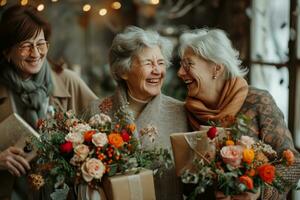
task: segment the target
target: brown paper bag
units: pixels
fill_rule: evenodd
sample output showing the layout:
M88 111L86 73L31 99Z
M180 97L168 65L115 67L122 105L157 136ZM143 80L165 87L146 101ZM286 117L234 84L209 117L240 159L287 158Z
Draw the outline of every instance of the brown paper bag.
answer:
M155 200L155 193L153 177L153 172L150 170L143 169L137 174L133 174L117 175L104 179L103 184L104 189L106 196L108 200Z
M30 142L31 138L31 137L35 137L39 138L39 134L24 120L18 115L18 114L14 113L8 117L0 123L0 128L1 132L0 137L0 151L2 151L6 149L11 146L15 146L20 148L22 149L26 146L26 142ZM26 158L29 162L30 161L36 156L36 151L33 147L32 151L26 153Z
M215 143L210 140L207 136L207 132L210 127L206 126L202 126L202 130L198 131L182 133L174 133L170 135L171 142L174 158L176 173L177 176L180 176L182 172L186 169L193 170L193 162L194 158L202 159L206 162L209 162L214 159L216 152ZM217 139L221 140L226 136L225 132L223 128L218 128L218 134Z

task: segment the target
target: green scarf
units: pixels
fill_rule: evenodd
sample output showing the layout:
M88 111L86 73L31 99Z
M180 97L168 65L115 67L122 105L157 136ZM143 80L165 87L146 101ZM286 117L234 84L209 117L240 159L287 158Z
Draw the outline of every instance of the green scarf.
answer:
M45 118L46 113L44 112L45 108L43 108L44 103L51 93L53 88L53 83L52 83L50 67L46 59L45 60L40 71L36 74L32 76L30 80L22 80L21 76L17 71L15 66L11 64L4 60L0 62L1 69L0 70L0 83L6 86L12 91L17 94L15 98L19 98L19 102L21 102L23 109L24 107L25 113L23 117L32 127L36 127L37 120L41 118Z

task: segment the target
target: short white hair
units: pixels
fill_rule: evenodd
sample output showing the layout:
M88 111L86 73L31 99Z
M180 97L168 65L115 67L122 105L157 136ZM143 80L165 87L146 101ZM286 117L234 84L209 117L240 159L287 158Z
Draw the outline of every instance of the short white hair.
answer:
M133 26L129 26L122 32L116 35L112 43L109 53L109 58L110 70L113 78L118 82L122 81L121 76L126 72L130 71L133 57L138 53L145 47L151 47L158 46L160 49L165 61L167 67L171 65L170 61L172 54L173 49L173 45L171 41L166 38L159 35L156 31L148 30L144 30L138 27Z
M243 68L239 65L241 65L241 61L239 58L239 52L234 49L231 42L224 31L219 29L210 29L205 28L201 29L198 29L188 32L183 33L180 38L179 54L182 59L184 53L188 48L192 49L195 54L209 61L211 61L217 64L222 64L225 68L226 73L225 78L227 79L235 77L241 77L245 76L248 72L248 68Z

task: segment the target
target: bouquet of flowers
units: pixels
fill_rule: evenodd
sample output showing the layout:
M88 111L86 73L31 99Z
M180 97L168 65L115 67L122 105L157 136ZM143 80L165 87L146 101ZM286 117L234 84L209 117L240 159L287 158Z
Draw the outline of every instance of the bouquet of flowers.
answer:
M244 192L251 192L256 193L259 189L263 190L264 185L269 185L274 187L280 191L283 189L282 185L283 181L279 174L276 172L275 163L282 163L288 166L292 165L294 161L294 153L288 149L284 151L282 156L278 157L277 153L273 150L271 146L260 141L256 141L253 137L245 136L249 128L249 119L243 115L236 118L228 117L221 121L221 126L226 128L216 128L215 124L209 128L206 135L197 136L199 140L204 137L208 138L210 145L214 145L215 152L211 153L214 157L209 157L202 155L198 155L198 158L193 160L193 166L189 169L184 170L181 177L184 183L195 184L195 190L189 195L188 199L196 199L198 195L204 192L209 187L214 187L215 191L220 191L227 195L233 195L240 194ZM222 137L219 137L219 132L223 132Z
M94 188L101 186L101 180L103 176L112 176L118 173L123 173L132 170L139 170L139 168L145 168L155 170L171 167L171 156L167 150L160 148L154 148L151 150L144 150L136 137L137 133L136 126L128 121L130 115L121 110L115 113L115 120L104 114L98 114L92 117L87 121L79 119L70 111L63 113L56 113L52 118L45 120L40 120L38 124L40 132L40 140L33 141L37 148L38 155L33 168L33 172L29 175L30 182L35 189L40 189L46 183L54 186L55 190L51 195L52 199L61 194L67 196L70 185L85 183ZM145 129L141 137L153 136L153 128L150 132Z

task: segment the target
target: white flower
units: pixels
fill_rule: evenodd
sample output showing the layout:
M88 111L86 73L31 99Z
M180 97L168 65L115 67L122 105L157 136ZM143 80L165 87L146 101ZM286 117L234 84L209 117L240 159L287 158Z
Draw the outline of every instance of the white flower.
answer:
M80 161L84 161L88 155L90 151L89 152L89 148L88 146L83 144L80 144L74 148L74 151L76 155L80 158Z
M94 145L98 147L102 147L108 143L108 139L106 134L104 133L97 133L92 136L92 141Z
M94 127L103 126L107 123L111 123L111 118L109 116L102 113L101 114L97 114L90 118L89 123L90 125Z
M88 182L92 181L92 179L101 179L105 171L105 167L101 161L95 158L91 158L82 165L81 169L83 177L84 180Z
M248 136L241 136L241 138L239 142L239 144L240 144L244 147L248 149L252 148L251 147L255 142L253 138Z
M140 130L140 135L143 136L148 136L150 141L153 143L158 135L158 131L156 127L152 125L147 125L146 127Z
M71 142L72 142L73 146L76 147L78 145L83 143L84 141L84 137L81 133L75 132L70 132L65 136L65 140Z
M79 133L82 135L83 135L83 133L89 130L91 130L91 127L87 124L83 123L79 123L75 126L70 128L70 132Z

